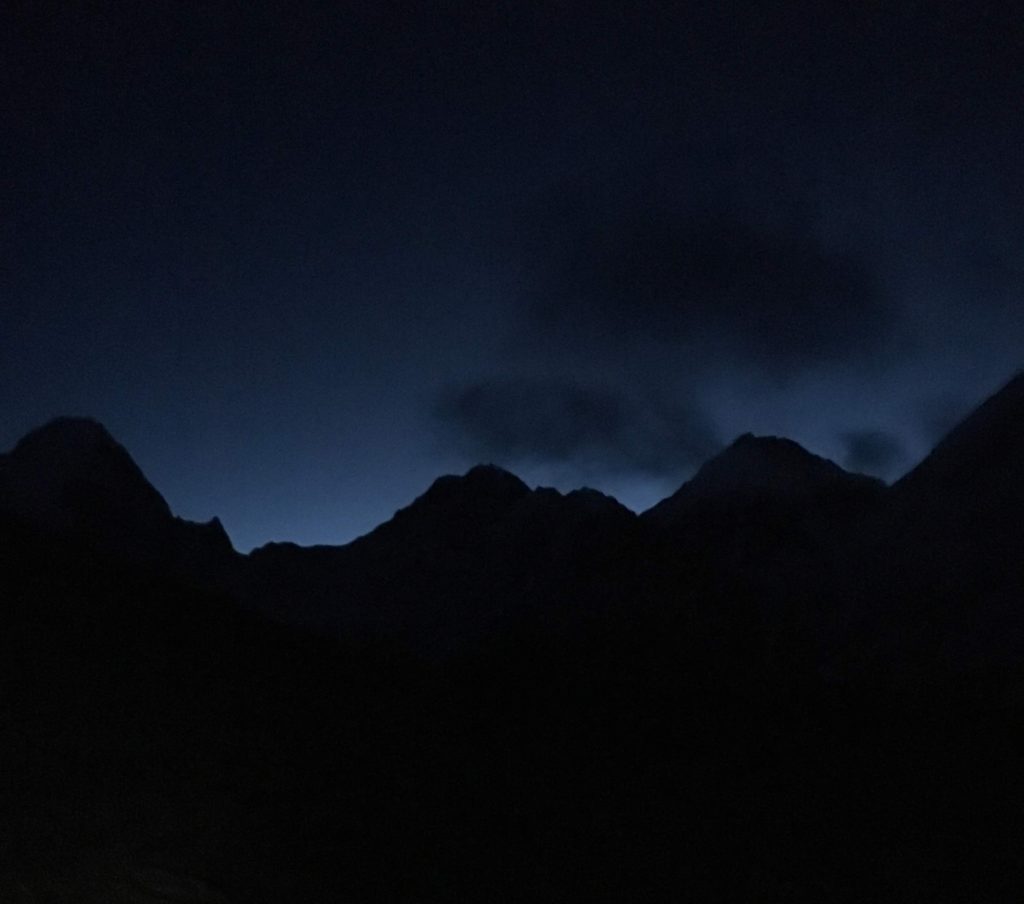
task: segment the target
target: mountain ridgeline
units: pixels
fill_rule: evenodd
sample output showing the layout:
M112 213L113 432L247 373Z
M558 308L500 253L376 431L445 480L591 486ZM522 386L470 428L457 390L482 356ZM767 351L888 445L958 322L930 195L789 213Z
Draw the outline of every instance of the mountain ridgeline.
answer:
M845 470L786 439L743 435L671 496L639 516L596 490L532 489L502 468L486 465L445 477L371 533L341 547L273 543L240 556L217 520L201 525L178 519L121 446L94 420L62 417L28 434L0 462L0 901L509 901L593 900L796 901L1015 900L1024 880L1016 845L1022 793L1017 767L1024 698L1024 376L1018 376L952 431L921 464L892 486Z

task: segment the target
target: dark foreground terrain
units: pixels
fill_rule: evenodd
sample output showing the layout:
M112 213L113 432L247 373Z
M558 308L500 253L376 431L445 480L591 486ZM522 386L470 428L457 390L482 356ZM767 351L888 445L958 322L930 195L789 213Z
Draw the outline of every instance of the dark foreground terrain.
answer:
M782 439L741 437L668 500L638 518L600 493L533 490L497 467L441 479L390 522L344 548L272 545L240 557L217 525L176 520L121 447L93 422L63 419L31 434L0 462L0 902L462 902L489 901L1012 902L1024 894L1024 746L1024 379L1017 378L951 433L920 466L892 487L846 472Z

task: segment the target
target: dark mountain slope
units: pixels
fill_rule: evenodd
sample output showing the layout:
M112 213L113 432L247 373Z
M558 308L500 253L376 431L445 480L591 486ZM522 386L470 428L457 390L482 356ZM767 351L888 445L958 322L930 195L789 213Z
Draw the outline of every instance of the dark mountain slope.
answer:
M191 900L246 902L369 900L469 901L676 900L681 889L701 900L902 901L920 892L941 903L978 893L1000 901L1020 877L1011 837L1022 798L1005 779L1018 771L1008 727L973 717L966 729L878 701L836 700L786 716L705 682L693 684L684 636L650 634L639 648L610 621L604 648L563 635L556 649L522 641L496 652L492 646L431 666L389 648L307 637L253 620L223 598L198 592L67 542L58 543L1 522L3 547L12 557L1 572L0 743L0 894L38 904L65 902L153 902L169 887L204 895Z
M1006 497L1009 502L1020 502L1024 491L1024 372L1017 375L988 399L944 437L930 455L895 485L903 493L954 493L958 499L981 492Z
M848 500L878 495L884 485L874 478L847 472L832 462L810 453L792 440L775 437L758 437L745 433L723 451L703 465L694 477L671 496L644 513L644 518L661 525L676 523L696 514L700 506L721 508L755 503L772 502L798 508L838 505Z
M100 525L147 529L172 517L168 504L149 482L124 448L96 421L85 418L58 418L26 435L9 454L0 458L0 498L6 510L40 526L59 531L87 531Z
M344 548L273 545L238 559L237 597L205 585L204 569L174 571L160 555L176 521L94 428L0 463L0 900L50 902L189 900L231 902L657 900L822 902L1016 900L1024 881L1019 855L1021 700L1014 701L1019 662L991 644L1020 638L1013 574L1022 558L1013 392L929 466L891 490L842 471L784 441L743 438L676 496L671 518L636 517L599 493L531 490L507 472L488 467L441 479L388 523ZM972 636L974 667L949 669L949 639L980 612L990 631ZM280 622L286 618L333 629L313 636ZM257 604L280 619L264 622L249 611ZM824 669L832 655L858 667ZM124 542L134 532L156 547Z
M945 565L969 572L972 580L981 578L986 569L1007 575L1021 551L1021 514L1024 510L1024 375L1018 375L948 434L924 460L893 487L892 516L897 530L914 532L914 544L940 570ZM928 562L920 561L919 566L928 571Z
M304 548L274 543L250 554L255 597L268 612L315 627L343 628L377 636L396 633L424 648L443 649L490 631L529 610L550 616L566 597L568 586L596 605L614 589L616 576L608 574L635 522L635 516L612 499L590 490L563 495L550 489L529 490L518 478L494 466L479 466L462 476L440 477L422 496L369 534L345 546ZM588 575L589 565L600 566Z
M748 687L767 686L765 669L787 672L786 684L809 681L809 672L819 668L823 614L828 620L830 589L835 573L846 569L852 543L866 518L885 506L887 490L879 480L850 472L786 439L745 434L703 466L688 483L640 517L649 534L645 543L657 563L655 601L678 600L687 610L685 622L697 648L708 655L707 669L719 675L719 680Z
M148 481L126 450L98 422L85 418L59 418L27 434L9 454L0 456L0 514L38 530L82 542L101 550L204 583L226 583L236 562L231 543L218 518L202 525L173 516L164 498Z
M903 683L917 687L938 682L963 689L974 681L976 697L989 697L994 705L1024 696L1024 675L1018 665L1024 661L1024 376L1017 376L950 432L924 461L893 486L887 504L867 526L857 546L858 565L838 573L836 590L851 594L860 625L861 645L875 672L885 667L901 674Z
M37 904L151 904L164 901L277 903L282 900L327 901L401 897L400 885L427 845L426 805L442 775L431 776L438 753L432 734L453 724L437 677L393 645L368 646L315 636L256 617L228 595L203 589L131 558L119 558L79 539L31 529L0 514L0 901ZM387 870L390 843L403 852ZM402 787L415 776L423 777L423 790Z
M789 609L788 596L820 592L820 580L837 567L866 518L886 505L887 489L879 480L850 472L786 439L745 435L702 466L694 477L672 495L640 516L652 533L651 545L656 548L670 547L672 562L685 563L728 598L740 593L765 597L764 617L772 620L775 603ZM670 581L678 584L679 576L669 568Z

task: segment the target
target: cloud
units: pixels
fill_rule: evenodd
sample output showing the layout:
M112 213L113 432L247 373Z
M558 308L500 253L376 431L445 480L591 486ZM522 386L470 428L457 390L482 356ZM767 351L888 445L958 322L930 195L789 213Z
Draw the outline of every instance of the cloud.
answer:
M458 444L474 456L509 462L554 463L575 462L617 471L666 476L683 472L709 458L720 446L708 416L695 407L652 400L637 401L613 390L561 380L537 378L493 378L452 387L443 392L435 408L435 418Z
M755 225L753 219L723 213L676 216L654 206L642 205L605 211L583 205L570 214L554 211L561 221L543 234L563 233L550 243L535 310L540 326L586 340L616 343L637 338L704 344L716 355L723 349L740 360L752 362L775 375L787 375L817 364L869 357L875 355L892 329L893 312L871 270L858 259L829 249L806 228Z
M882 476L889 476L893 470L906 460L906 451L899 439L890 433L878 430L861 430L844 433L841 437L846 453L844 464L850 470Z

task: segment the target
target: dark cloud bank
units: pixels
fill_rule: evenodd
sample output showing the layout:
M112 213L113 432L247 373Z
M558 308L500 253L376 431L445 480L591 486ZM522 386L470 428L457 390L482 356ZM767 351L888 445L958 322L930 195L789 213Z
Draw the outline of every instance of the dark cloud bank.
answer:
M528 462L594 462L611 470L661 476L676 475L700 464L720 447L712 421L698 408L652 399L634 399L612 389L552 379L526 378L490 378L449 388L436 405L435 418L456 442L473 456L512 464Z
M447 435L467 455L506 463L583 464L612 472L683 478L720 448L723 438L699 403L702 378L721 366L744 368L773 383L787 381L814 368L875 357L894 332L897 315L868 267L853 257L830 250L808 230L756 224L748 217L668 212L663 205L641 202L610 208L568 194L539 217L531 242L537 251L532 315L519 341L527 358L532 350L535 371L514 377L486 375L447 386L435 406L434 416ZM874 472L887 472L903 457L897 443L878 434L848 434L849 461ZM561 359L577 367L579 379L552 378L543 374ZM588 383L583 375L597 373L600 379Z
M550 243L537 284L534 310L540 329L555 330L561 338L605 345L640 340L702 342L717 353L723 349L774 376L789 376L813 365L876 356L896 327L897 314L870 267L853 255L831 249L808 230L784 224L761 224L752 217L722 213L672 213L653 202L607 214L580 206L560 210L540 233L559 239Z

